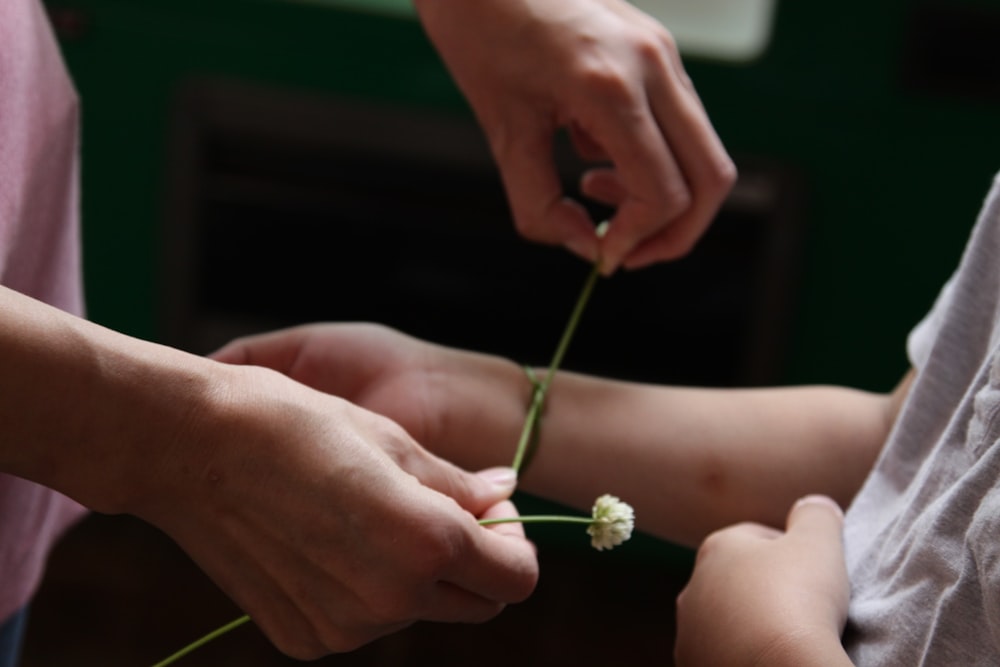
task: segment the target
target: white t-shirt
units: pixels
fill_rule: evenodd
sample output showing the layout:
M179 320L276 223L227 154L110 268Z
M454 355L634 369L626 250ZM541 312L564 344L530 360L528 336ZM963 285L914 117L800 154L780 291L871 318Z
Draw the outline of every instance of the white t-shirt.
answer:
M83 314L78 241L78 102L45 14L38 0L0 0L0 284L75 314ZM67 498L25 480L0 474L0 624L28 601L39 584L46 556L53 542L84 510Z
M959 265L926 318L912 331L908 343L909 357L918 374L880 459L847 514L844 534L852 594L845 644L857 665L1000 665L1000 326L1000 180L997 176Z

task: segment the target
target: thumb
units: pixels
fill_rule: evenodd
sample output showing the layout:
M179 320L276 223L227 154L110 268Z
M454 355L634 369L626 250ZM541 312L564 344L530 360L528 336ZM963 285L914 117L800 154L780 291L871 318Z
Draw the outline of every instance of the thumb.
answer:
M842 536L843 524L843 512L836 502L825 496L805 496L795 503L788 516L786 538L798 543L800 556L808 562L811 569L807 586L820 596L816 599L817 613L825 609L828 616L828 622L843 630L849 602L850 586L846 567Z
M220 348L207 354L208 358L222 363L238 365L246 365L249 357L248 351L240 341L232 341Z
M425 485L453 498L463 508L478 518L488 509L510 497L517 485L517 473L513 468L507 467L488 468L477 473L471 473L449 464L439 469L437 474L430 478L425 477L422 481Z
M234 340L207 356L213 360L229 364L262 366L283 372L290 368L299 354L306 338L306 329L300 328L242 337Z
M815 543L833 544L840 547L844 516L841 508L835 501L825 495L809 495L798 500L790 510L786 523L786 534L797 536Z

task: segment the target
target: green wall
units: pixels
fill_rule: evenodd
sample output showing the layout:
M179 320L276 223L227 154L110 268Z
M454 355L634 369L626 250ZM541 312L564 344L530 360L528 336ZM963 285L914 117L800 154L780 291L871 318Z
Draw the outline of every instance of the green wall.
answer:
M1000 104L905 91L900 75L908 12L916 3L899 0L823 4L785 0L779 4L773 44L760 60L743 66L692 60L687 66L724 142L735 156L765 157L801 170L807 190L807 249L787 375L788 382L843 382L874 389L888 388L905 369L902 339L914 320L924 312L953 266L993 173L1000 167L1000 137L994 130ZM50 0L63 36L65 54L84 103L83 179L86 281L92 319L143 338L156 338L158 228L164 203L163 177L172 97L189 77L208 75L358 96L464 114L465 106L415 21L275 0Z

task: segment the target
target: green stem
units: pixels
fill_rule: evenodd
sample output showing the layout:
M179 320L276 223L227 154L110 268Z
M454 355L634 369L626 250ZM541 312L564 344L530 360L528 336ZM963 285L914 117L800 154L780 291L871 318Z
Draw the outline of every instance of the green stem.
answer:
M490 525L506 523L559 523L588 524L594 523L593 517L554 515L529 515L531 516L509 517L479 520L480 525Z
M573 311L557 347L546 376L542 383L543 394L546 391L562 361L577 327L595 284L600 274L600 264L595 262L578 298Z
M154 665L153 667L165 667L172 664L181 658L207 643L250 621L250 617L246 614L207 634ZM526 516L507 517L477 520L480 525L491 525L505 523L561 523L590 524L594 522L593 517L554 515L530 515Z
M533 380L533 390L531 400L519 440L512 467L516 472L520 470L537 429L537 425L544 403L548 389L565 355L595 284L600 274L600 262L595 262L580 294L554 354L545 377L541 382Z
M249 615L244 615L209 633L195 641L163 660L155 664L153 667L165 667L175 662L186 655L205 644L230 631L250 621Z

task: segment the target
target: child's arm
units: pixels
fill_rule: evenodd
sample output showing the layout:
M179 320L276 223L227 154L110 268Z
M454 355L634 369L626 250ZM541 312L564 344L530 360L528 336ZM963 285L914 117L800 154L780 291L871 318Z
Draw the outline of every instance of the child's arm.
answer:
M619 382L561 373L552 384L537 455L523 479L524 489L575 504L584 504L597 490L614 491L634 505L640 527L671 540L695 546L712 530L740 521L753 521L781 527L788 509L799 497L814 493L829 495L846 507L868 473L889 432L909 380L905 380L890 396L828 386L745 389L697 389ZM475 424L465 426L471 436Z
M905 380L894 394L877 394L836 387L810 387L735 390L682 388L613 381L560 371L551 386L542 422L537 453L522 475L521 489L586 509L601 492L616 493L635 507L639 527L662 537L693 546L712 531L735 522L748 520L781 527L789 507L802 495L822 492L846 506L865 478L885 440L908 384ZM376 325L311 325L233 342L215 355L223 361L267 365L321 390L340 395L396 420L430 450L469 469L511 463L532 389L524 370L506 359L428 344Z

